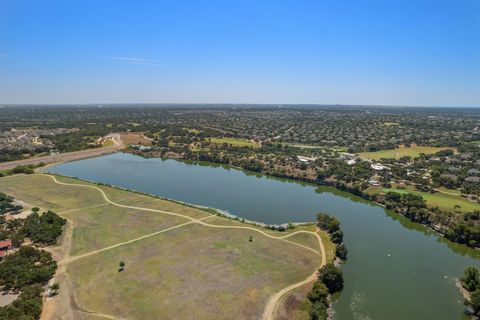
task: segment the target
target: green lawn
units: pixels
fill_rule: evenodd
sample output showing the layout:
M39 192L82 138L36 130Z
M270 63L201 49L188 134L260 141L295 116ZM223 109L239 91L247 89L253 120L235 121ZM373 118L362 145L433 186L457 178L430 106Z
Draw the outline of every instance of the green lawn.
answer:
M106 139L102 144L103 147L111 147L115 146L115 144L112 139Z
M456 210L462 212L470 212L476 210L480 210L480 204L469 201L463 198L459 195L453 195L437 192L435 193L423 192L415 190L414 187L409 186L405 189L399 189L395 187L389 188L391 189L379 187L370 187L367 190L368 193L373 193L384 192L386 193L391 191L401 193L409 193L413 194L420 195L426 200L427 206L433 208L438 207L442 210L452 212ZM455 205L459 205L461 208L454 208Z
M197 134L201 132L201 130L190 128L183 128L185 129L189 132L192 133Z
M67 307L72 305L71 296L80 308L122 319L212 319L216 318L255 319L261 318L266 301L274 293L287 286L302 280L315 271L320 262L320 256L302 247L283 241L269 238L253 230L214 228L197 224L190 224L132 242L124 243L183 223L189 219L140 209L122 208L106 203L98 191L92 188L58 185L50 177L43 175L18 175L0 178L0 190L30 204L53 210L73 222L73 231L70 253L71 257L118 244L123 245L74 260L67 265L68 282L62 278L57 279L65 293L53 299L62 299L60 304ZM205 211L144 195L98 185L113 201L132 206L138 206L174 212L197 218L209 216ZM305 234L291 236L291 241L318 249L313 237ZM219 225L247 225L220 217L212 217L203 221ZM62 182L93 185L83 181L62 177L56 177ZM307 225L284 233L268 230L269 234L281 236L293 231L313 228ZM118 272L118 263L125 260L125 272Z
M208 140L213 143L217 144L221 144L225 143L240 147L248 147L257 148L260 146L259 145L249 140L233 138L210 138L206 140Z
M439 151L447 149L455 149L451 148L443 147L445 148L435 147L422 147L418 146L404 147L403 146L398 148L390 150L384 150L373 152L363 152L358 155L363 159L367 159L378 160L382 158L393 158L398 159L404 156L409 156L413 158L419 157L420 153L429 154L433 154Z

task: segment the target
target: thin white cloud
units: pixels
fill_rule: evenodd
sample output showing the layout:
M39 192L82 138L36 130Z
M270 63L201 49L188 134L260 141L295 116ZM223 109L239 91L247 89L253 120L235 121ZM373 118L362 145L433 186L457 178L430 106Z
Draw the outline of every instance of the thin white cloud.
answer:
M4 57L9 55L8 54L4 52L0 52L0 57Z
M154 66L162 66L162 64L160 64L158 60L141 58L133 57L111 57L110 59L114 60L123 61L128 63L141 65Z

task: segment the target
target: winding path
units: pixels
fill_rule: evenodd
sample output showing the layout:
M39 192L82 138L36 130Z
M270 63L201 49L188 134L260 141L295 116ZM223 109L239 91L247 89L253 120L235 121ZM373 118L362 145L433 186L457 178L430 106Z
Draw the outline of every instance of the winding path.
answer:
M55 176L46 174L38 174L50 177L56 183L61 185L79 187L85 187L94 189L100 192L106 202L117 207L161 213L184 218L190 221L133 239L97 250L92 251L81 255L73 256L67 258L59 262L60 265L64 265L85 257L93 255L141 240L147 238L178 228L195 223L208 227L216 228L237 229L245 229L259 233L269 238L277 240L281 240L321 255L321 261L320 268L326 264L326 252L321 238L317 232L307 231L303 230L294 232L290 234L282 236L273 236L257 228L242 226L218 225L206 223L202 220L215 216L212 215L198 219L178 213L155 209L133 206L123 205L112 201L102 189L98 187L90 185L68 183L58 181ZM304 280L289 286L283 289L270 297L265 308L262 319L265 320L273 320L276 307L283 296L290 291L315 281L317 277L316 271ZM301 233L311 234L315 236L319 244L320 252L312 248L286 239L287 238Z

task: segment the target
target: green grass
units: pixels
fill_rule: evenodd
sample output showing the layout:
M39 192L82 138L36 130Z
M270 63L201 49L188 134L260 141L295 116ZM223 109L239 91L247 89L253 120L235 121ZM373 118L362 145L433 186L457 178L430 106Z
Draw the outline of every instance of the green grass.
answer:
M248 241L249 232L242 230L223 230L206 228L198 225L190 225L184 228L150 238L94 256L79 260L73 264L69 265L68 272L72 276L77 302L90 310L129 319L188 319L195 313L195 319L226 319L233 315L238 319L251 319L260 318L265 304L269 296L289 284L297 282L308 276L315 268L316 264L307 251L281 242L263 237L256 237L252 243ZM120 259L126 262L125 271L120 273L117 269Z
M213 143L217 144L221 144L225 143L240 147L248 147L257 148L260 146L259 145L251 141L242 139L232 138L209 138L208 140Z
M452 195L439 192L433 193L417 191L413 186L407 186L406 189L399 189L395 187L389 188L391 189L379 187L370 187L367 190L368 193L375 193L382 192L386 193L388 192L409 193L417 195L421 195L425 200L428 207L433 208L438 207L442 210L452 212L456 211L465 212L470 212L476 210L480 210L480 204L469 201L461 197L460 194L456 195ZM455 204L461 207L459 208L455 208Z
M418 157L421 153L428 154L433 154L439 151L447 149L455 149L451 148L443 147L445 148L435 147L422 147L418 146L404 147L403 146L398 148L390 150L384 150L373 152L365 152L359 153L359 156L364 159L378 160L382 158L393 158L398 159L404 156L409 156L413 158Z
M72 247L69 254L74 255L81 254L140 237L187 221L188 220L182 218L162 215L157 213L148 212L117 207L112 205L108 205L99 207L68 212L62 215L75 223L73 235Z
M102 144L103 147L111 147L115 146L115 145L112 139L106 139Z
M319 233L325 248L327 260L327 262L333 262L333 261L335 258L336 245L330 240L330 235L326 232L322 230L320 230Z
M320 259L318 255L304 248L279 240L271 239L252 230L212 228L196 224L190 224L73 261L67 267L73 295L77 304L82 308L93 312L107 314L117 318L138 319L164 319L183 318L208 319L219 318L252 319L261 318L266 301L274 293L287 286L302 280L312 273L318 266ZM73 256L127 241L183 223L188 219L144 210L122 208L106 203L98 191L91 188L57 185L50 177L38 175L17 175L0 179L0 190L30 204L53 210L73 222L73 232L71 254ZM140 206L181 213L193 217L204 217L208 215L205 211L140 194L99 185L112 200L132 206ZM307 235L294 235L289 240L316 248L312 238ZM212 217L204 221L210 223L214 220L219 225L247 225L220 217ZM60 181L78 184L90 183L58 176ZM118 272L119 261L126 261L125 272ZM312 228L306 225L287 232ZM60 281L63 290L69 290L70 286ZM287 234L268 230L269 234L282 235ZM68 306L70 301L63 301ZM254 241L249 241L251 235Z
M101 195L93 190L81 190L81 197L79 197L79 189L74 187L66 187L53 183L52 179L46 176L36 175L14 175L0 178L0 191L13 196L18 199L30 204L37 206L45 210L49 209L58 213L67 210L97 205L105 203Z
M339 147L341 146L330 147L315 145L309 145L293 143L282 142L281 144L286 146L303 149L318 149L331 150L339 152L346 152L348 149L348 147Z
M197 134L201 132L202 131L197 129L191 128L183 128L185 129L189 132L192 133Z

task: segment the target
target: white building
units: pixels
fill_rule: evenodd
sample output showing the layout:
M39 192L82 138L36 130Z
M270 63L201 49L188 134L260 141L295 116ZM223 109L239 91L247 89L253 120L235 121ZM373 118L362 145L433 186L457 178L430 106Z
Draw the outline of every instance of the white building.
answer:
M379 163L372 163L371 166L372 169L379 171L385 170L389 170L389 168Z

